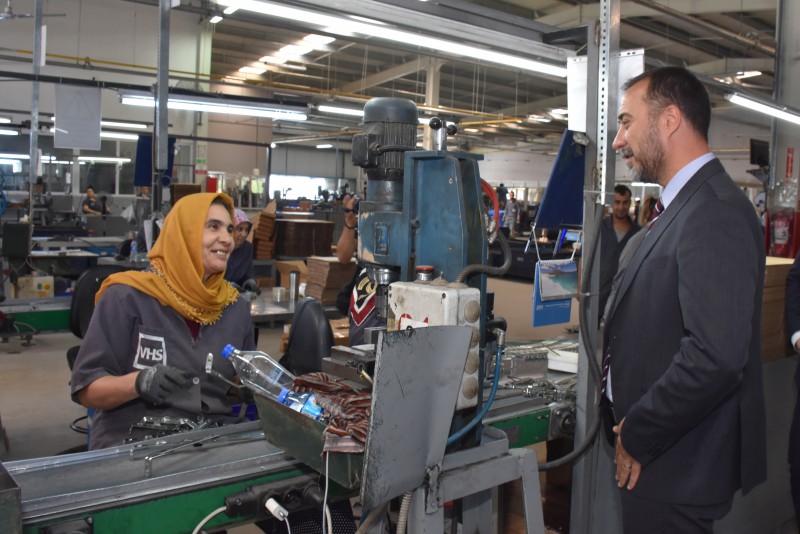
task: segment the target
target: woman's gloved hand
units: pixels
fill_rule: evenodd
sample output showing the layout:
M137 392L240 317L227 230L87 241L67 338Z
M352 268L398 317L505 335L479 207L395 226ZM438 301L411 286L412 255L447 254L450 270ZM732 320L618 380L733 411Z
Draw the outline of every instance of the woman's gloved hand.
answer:
M135 387L136 391L145 401L156 404L163 404L172 395L180 391L188 390L193 384L193 375L187 371L161 364L158 364L141 371L138 375L135 382Z
M257 283L254 279L248 279L243 282L242 286L242 290L252 292L260 295L261 291Z

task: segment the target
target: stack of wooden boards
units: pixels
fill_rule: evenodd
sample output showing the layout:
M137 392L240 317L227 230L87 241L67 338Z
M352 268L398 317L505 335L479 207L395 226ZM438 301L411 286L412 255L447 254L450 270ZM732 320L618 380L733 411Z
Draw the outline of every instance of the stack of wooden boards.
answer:
M277 225L277 234L275 254L284 257L306 257L314 255L330 255L332 251L334 223L328 221L279 219L275 221Z
M343 264L335 257L311 256L307 261L307 283L305 292L306 296L313 297L321 301L323 305L332 305L336 303L337 296L342 287L352 280L356 267L355 261Z
M791 334L787 332L785 322L785 307L786 285L787 276L793 263L793 259L778 257L766 257L766 264L761 317L761 339L762 361L769 362L794 354L790 341Z

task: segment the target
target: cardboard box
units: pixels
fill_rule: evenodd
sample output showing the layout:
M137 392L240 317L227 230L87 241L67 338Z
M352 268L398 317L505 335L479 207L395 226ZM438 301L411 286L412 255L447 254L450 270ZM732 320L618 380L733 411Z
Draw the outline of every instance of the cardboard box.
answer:
M782 287L785 286L788 273L794 261L792 258L775 257L768 256L766 260L764 288L777 286Z
M25 276L18 278L17 282L15 298L23 299L46 298L52 298L54 295L54 276Z
M288 288L289 286L289 273L293 271L297 271L300 273L299 278L299 284L307 283L307 267L304 261L298 260L293 260L291 261L275 261L274 266L279 276L279 282L281 287Z

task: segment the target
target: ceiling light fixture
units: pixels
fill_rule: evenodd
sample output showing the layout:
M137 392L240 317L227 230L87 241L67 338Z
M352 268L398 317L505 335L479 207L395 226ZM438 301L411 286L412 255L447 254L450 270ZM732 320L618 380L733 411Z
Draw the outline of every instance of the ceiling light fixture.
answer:
M137 141L140 138L137 134L110 132L100 131L100 137L102 138Z
M373 22L366 23L292 7L283 4L253 0L217 0L218 4L255 12L274 17L313 24L325 28L327 32L339 35L349 35L356 33L384 40L412 45L416 47L422 47L463 57L482 60L493 63L565 78L567 74L566 66L551 64L455 42L406 31L396 30L384 25Z
M6 117L0 117L0 123L4 124L8 124L11 123L11 119Z
M258 60L263 63L267 63L277 65L283 64L287 62L286 58L272 56L270 55L265 55Z
M16 130L2 128L1 130L0 128L0 135L5 136L18 136L19 134L20 133Z
M101 121L101 126L116 127L120 128L141 129L147 129L149 125L142 123L121 122L115 121Z
M25 154L2 153L0 153L0 159L21 160L26 160L30 159L30 156Z
M316 145L317 150L318 149L328 149L333 148L333 145L331 144L320 144Z
M752 70L754 71L740 71L736 73L736 78L739 79L744 79L759 76L763 73L762 72L757 70Z
M286 45L279 49L278 55L286 57L300 57L313 51L312 47L290 44L291 45Z
M270 118L274 120L301 121L307 120L307 115L294 109L281 107L277 105L240 104L233 100L227 100L222 97L218 98L205 100L201 97L184 97L176 95L170 95L168 102L169 109L248 116ZM154 97L143 93L120 93L120 99L122 104L153 108L155 105Z
M304 37L303 41L309 43L313 45L327 45L337 40L333 37L314 34L309 34Z
M765 102L749 96L745 96L738 93L725 93L725 99L734 104L783 120L800 125L800 112L771 102Z
M247 74L260 75L265 73L266 69L260 67L244 66L239 69L239 73L240 72Z
M338 114L352 116L363 117L363 109L347 108L335 106L325 105L317 105L317 110L321 112Z
M223 14L226 15L230 15L236 12L239 8L234 6L230 6L223 10Z
M212 24L216 24L222 21L223 19L223 17L218 15L215 15L209 19L209 22Z
M97 162L104 163L130 163L132 159L128 158L109 157L93 156L82 156L77 158L80 161Z

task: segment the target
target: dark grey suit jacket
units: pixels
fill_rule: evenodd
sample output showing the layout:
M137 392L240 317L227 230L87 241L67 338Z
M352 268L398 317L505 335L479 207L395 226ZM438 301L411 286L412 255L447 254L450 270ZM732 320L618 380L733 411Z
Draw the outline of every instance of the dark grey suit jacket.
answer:
M645 467L634 492L642 497L665 502L693 504L723 503L740 487L745 493L766 478L765 412L760 357L760 319L765 259L762 230L752 205L732 181L718 160L711 160L689 180L646 235L629 263L606 322L605 343L611 354L611 380L616 418L625 418L622 437L624 448Z

